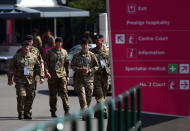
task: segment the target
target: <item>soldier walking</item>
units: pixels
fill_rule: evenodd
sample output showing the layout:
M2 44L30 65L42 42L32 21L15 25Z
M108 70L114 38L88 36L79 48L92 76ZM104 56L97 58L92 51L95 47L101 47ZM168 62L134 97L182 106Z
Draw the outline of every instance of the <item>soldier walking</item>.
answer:
M57 37L55 41L56 44L54 48L50 49L47 53L46 58L46 64L45 69L46 75L48 79L48 86L50 94L49 98L49 102L50 106L51 117L57 117L56 113L55 113L57 109L57 96L58 92L60 93L62 101L65 114L69 114L69 108L70 110L68 99L68 94L67 83L69 80L69 60L68 56L67 51L62 48L63 41L61 37Z
M27 41L29 44L29 49L30 53L34 54L37 58L40 63L40 68L44 73L44 62L40 53L38 49L39 48L34 47L33 44L33 36L31 35L26 35L24 39L26 43ZM37 68L35 71L34 69L34 75L33 73L34 79L33 85L35 90L36 90L37 86L37 80L39 79L39 75L37 75L37 72L39 72ZM15 53L18 53L22 51L22 48L21 48ZM33 109L30 109L30 115L32 115L32 111L31 110ZM34 97L32 98L35 98L36 94L36 92L34 92Z
M42 40L43 48L52 47L50 46L55 46L55 39L51 34L50 30L48 29L42 37Z
M98 60L99 65L99 69L95 72L95 79L94 83L95 89L99 90L101 89L103 93L103 97L105 98L107 94L109 87L109 83L108 78L111 73L110 68L110 61L109 52L109 48L108 48L103 45L104 43L104 36L100 34L99 34L95 36L95 39L96 47L91 50L96 56ZM94 91L96 92L93 93L98 94L94 96L96 97L96 99L100 101L101 101L101 100L100 96L96 96L101 93Z
M40 67L40 63L37 58L34 54L30 52L30 47L28 42L24 42L22 45L22 48L20 52L16 53L10 64L9 70L7 76L8 74L8 84L10 87L13 83L13 75L14 77L14 82L16 83L15 87L16 89L17 99L17 103L18 119L32 119L31 114L30 116L30 111L32 108L32 107L35 91L33 84L34 86L34 71L36 70L40 71L38 73L40 76L40 83L42 84L44 81L43 74L44 74Z
M110 74L110 62L109 53L109 49L103 45L104 41L104 39L103 35L99 34L95 36L95 39L96 47L91 50L96 56L98 60L99 65L99 69L95 72L94 79L94 92L95 98L98 104L99 103L104 102L106 96L109 88L109 83L108 78ZM106 108L105 106L105 118L107 117Z
M36 29L35 28L32 34L33 36L33 46L37 48L39 51L42 57L44 58L43 54L43 50L42 41L40 35L38 34L38 30Z
M76 53L73 57L71 64L71 68L73 69L74 73L74 87L76 92L77 92L81 109L88 109L88 108L90 105L92 97L93 91L94 85L93 87L94 77L94 73L97 69L98 71L98 62L96 57L92 52L88 51L88 41L86 40L82 40L81 42L81 46L82 48L80 52Z

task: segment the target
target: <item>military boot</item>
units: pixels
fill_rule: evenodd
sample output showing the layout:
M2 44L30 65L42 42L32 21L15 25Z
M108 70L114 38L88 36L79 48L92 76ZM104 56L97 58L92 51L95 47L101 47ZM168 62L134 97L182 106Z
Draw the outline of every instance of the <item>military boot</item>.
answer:
M56 118L57 116L55 112L51 112L51 117Z
M108 112L104 110L104 119L107 119L108 118L107 113Z
M24 115L22 114L18 114L18 118L19 120L24 119Z
M94 115L95 118L99 118L100 116L99 112L95 112ZM104 119L107 119L108 118L107 113L108 112L104 110Z
M31 114L25 114L24 117L24 119L30 119L31 121L32 117L29 115Z
M70 110L65 110L65 115L71 115L69 111Z
M82 116L82 120L85 121L87 121L87 116Z

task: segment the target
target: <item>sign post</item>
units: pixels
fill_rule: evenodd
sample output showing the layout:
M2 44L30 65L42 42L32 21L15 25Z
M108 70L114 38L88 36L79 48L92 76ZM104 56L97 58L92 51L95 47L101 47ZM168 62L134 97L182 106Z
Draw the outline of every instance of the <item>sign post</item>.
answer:
M109 23L111 38L112 60L113 66L114 88L115 96L138 84L142 87L142 111L156 113L171 115L188 116L190 115L190 73L189 69L190 61L190 52L189 54L190 46L190 7L189 9L190 1L186 0L156 0L152 1L142 0L108 0L108 5Z

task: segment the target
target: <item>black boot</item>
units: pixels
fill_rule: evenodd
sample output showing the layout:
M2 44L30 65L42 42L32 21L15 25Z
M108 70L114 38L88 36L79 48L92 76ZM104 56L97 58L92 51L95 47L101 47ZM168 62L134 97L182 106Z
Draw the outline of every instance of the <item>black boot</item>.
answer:
M99 118L100 116L99 112L95 112L94 115L95 118ZM107 119L108 118L107 113L108 112L104 110L104 119Z
M70 110L65 110L65 115L71 115L69 111Z
M24 115L22 114L18 114L18 118L19 120L24 119Z
M104 110L104 119L107 119L108 118L107 113L108 112Z
M26 114L25 116L24 114L24 119L28 119L31 120L33 118L29 115L31 114Z
M87 121L87 116L82 116L82 120L85 121Z
M97 112L95 112L94 115L95 118L98 118L99 117L99 113Z
M57 116L55 112L51 112L51 117L56 118Z

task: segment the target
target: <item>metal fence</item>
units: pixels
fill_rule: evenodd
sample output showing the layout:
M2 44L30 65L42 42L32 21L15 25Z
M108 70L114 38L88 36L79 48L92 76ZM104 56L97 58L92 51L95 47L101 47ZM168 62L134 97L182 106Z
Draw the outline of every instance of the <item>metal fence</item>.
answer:
M79 122L81 116L86 118L86 131L92 131L93 122L92 121L93 116L95 112L99 114L97 120L98 118L98 131L104 131L104 106L108 107L108 121L107 130L112 131L141 131L142 129L142 123L141 102L141 90L140 86L137 86L133 88L120 95L116 98L109 99L104 102L99 104L94 107L90 107L88 110L84 110L62 118L59 118L53 121L46 122L40 123L35 125L27 126L17 131L64 131L64 124L68 122L72 123L71 124L71 130L74 131L78 131L78 120Z

